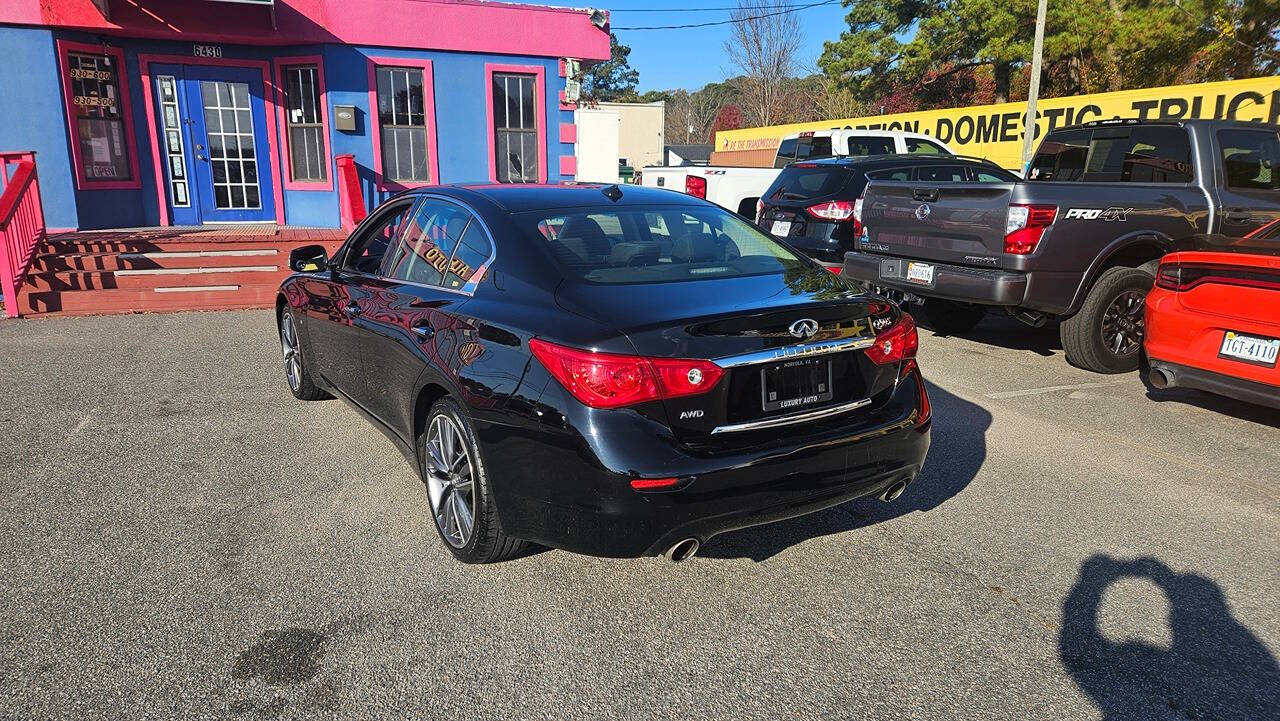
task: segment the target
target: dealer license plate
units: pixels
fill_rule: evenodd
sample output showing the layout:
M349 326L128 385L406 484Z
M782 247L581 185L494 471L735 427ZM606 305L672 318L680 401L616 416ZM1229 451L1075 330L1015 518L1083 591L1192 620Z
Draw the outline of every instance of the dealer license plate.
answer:
M792 223L789 221L779 221L775 220L772 224L771 228L771 232L774 236L785 237L789 235L790 233Z
M1219 357L1235 359L1250 363L1274 368L1280 355L1280 339L1266 338L1248 335L1233 331L1226 331L1220 348Z
M911 282L926 284L932 284L934 280L935 265L915 262L909 262L907 268L906 279Z
M795 409L831 400L833 396L831 363L829 359L803 358L772 365L761 369L763 411Z

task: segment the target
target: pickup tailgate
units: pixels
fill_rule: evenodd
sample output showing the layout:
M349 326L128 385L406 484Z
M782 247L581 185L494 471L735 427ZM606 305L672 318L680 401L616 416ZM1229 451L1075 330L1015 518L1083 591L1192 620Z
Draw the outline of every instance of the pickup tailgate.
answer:
M1008 208L1014 183L916 183L896 181L873 181L866 187L861 215L864 231L857 250L912 259L932 260L944 263L989 268L1002 267Z

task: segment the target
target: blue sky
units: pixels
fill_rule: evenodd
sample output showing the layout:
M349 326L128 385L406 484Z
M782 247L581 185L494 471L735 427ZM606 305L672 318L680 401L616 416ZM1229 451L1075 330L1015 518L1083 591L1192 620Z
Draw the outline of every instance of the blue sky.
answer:
M640 72L640 91L677 88L697 89L709 82L719 81L735 73L723 51L723 43L730 36L731 25L691 29L638 31L615 30L620 42L631 47L630 64ZM628 8L661 9L668 8L727 7L737 5L734 0L598 0L603 8L611 11L611 22L614 27L681 24L722 20L729 18L730 10L713 10L702 12L627 12ZM839 3L798 11L794 16L800 21L804 39L801 57L803 73L814 69L824 41L837 39L844 26L845 9ZM540 4L580 7L592 4L583 0L532 0ZM813 0L797 0L796 4L805 4Z

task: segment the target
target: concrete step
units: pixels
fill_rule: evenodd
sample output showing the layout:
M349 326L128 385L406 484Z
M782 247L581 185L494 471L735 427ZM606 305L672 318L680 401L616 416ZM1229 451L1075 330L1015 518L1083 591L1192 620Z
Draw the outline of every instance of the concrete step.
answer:
M261 265L243 265L234 267L129 269L110 271L63 271L28 274L26 285L30 292L118 289L148 289L160 287L184 286L265 285L274 283L278 285L290 272L286 269L273 264Z
M82 315L140 312L172 312L194 310L213 310L274 307L278 284L175 285L146 289L105 289L58 291L25 291L19 294L19 312L25 315L44 314Z

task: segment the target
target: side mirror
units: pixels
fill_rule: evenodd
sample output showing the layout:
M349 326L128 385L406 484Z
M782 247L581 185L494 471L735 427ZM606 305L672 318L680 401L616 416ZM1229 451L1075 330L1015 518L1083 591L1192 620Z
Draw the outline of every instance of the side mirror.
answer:
M316 244L299 247L291 251L289 258L289 268L296 272L315 272L325 269L329 262L324 246Z

